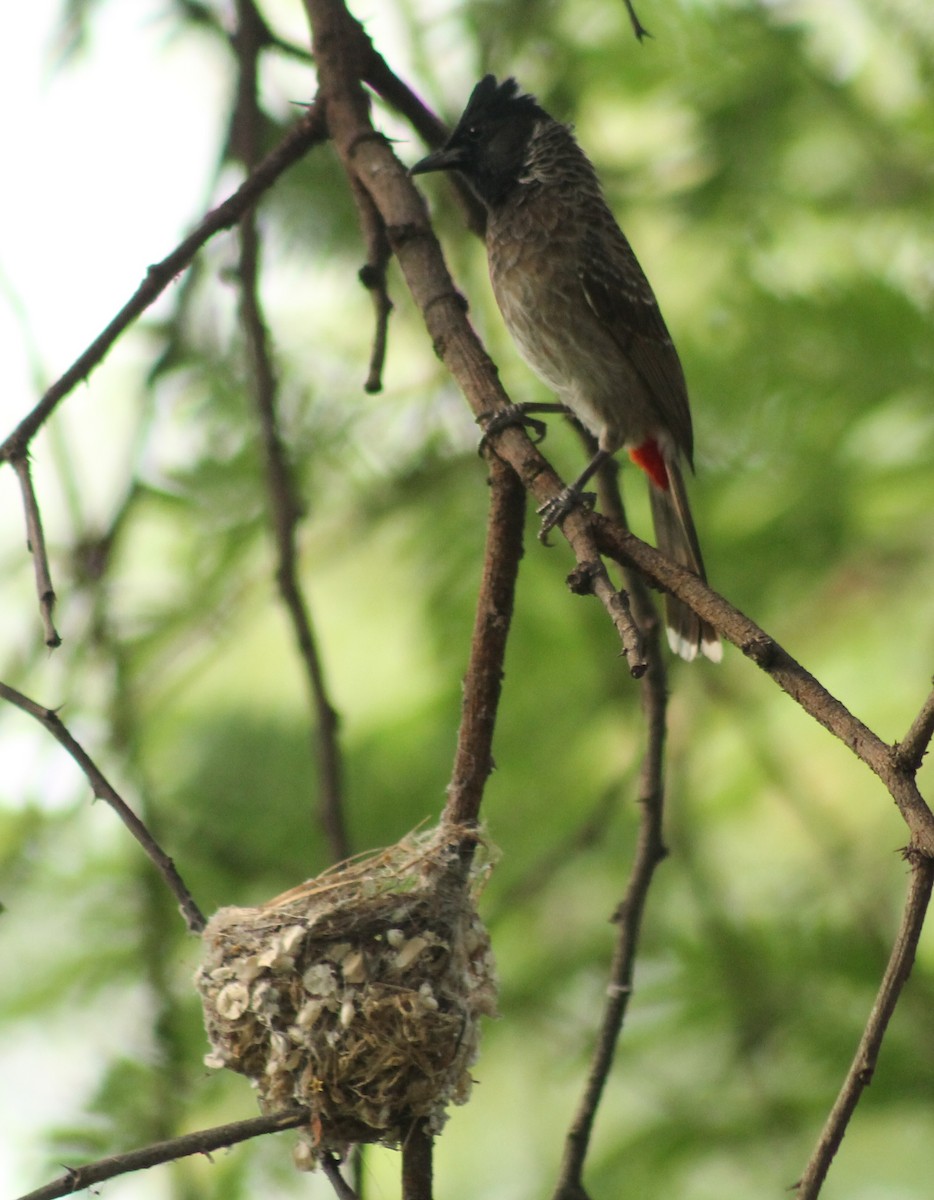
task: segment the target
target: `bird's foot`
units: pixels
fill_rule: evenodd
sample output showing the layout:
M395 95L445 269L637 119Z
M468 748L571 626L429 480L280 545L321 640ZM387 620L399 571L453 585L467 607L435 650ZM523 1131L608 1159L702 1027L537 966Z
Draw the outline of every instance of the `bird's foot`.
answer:
M543 404L532 402L525 403L511 403L497 410L491 410L480 414L479 419L483 424L483 433L477 450L482 453L490 438L505 428L516 426L528 429L534 443L539 444L548 432L546 423L529 415L530 411L567 412L566 406L555 404Z
M537 509L537 513L542 517L542 523L538 536L539 540L545 545L550 545L547 534L577 507L589 512L593 508L596 501L596 495L571 486L568 486Z

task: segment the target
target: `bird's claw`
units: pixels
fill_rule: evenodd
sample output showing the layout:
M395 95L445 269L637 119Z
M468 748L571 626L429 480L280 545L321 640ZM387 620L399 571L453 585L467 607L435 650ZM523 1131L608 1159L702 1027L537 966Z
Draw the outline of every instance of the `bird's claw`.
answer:
M577 507L587 512L592 510L596 502L596 497L594 493L580 491L567 486L562 491L547 501L536 510L543 519L538 536L543 545L550 545L547 534Z
M541 443L547 432L547 426L545 422L529 415L524 404L512 403L500 409L480 414L479 419L484 422L483 433L478 446L478 453L482 454L490 438L505 428L518 425L531 431L530 435L534 444Z

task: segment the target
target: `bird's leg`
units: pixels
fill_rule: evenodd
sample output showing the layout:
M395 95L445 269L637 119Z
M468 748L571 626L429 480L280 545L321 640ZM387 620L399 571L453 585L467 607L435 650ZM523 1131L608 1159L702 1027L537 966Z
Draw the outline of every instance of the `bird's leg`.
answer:
M482 453L490 437L511 426L519 426L531 429L533 436L532 440L537 444L543 440L547 431L546 423L527 415L534 412L560 413L572 416L571 410L565 405L551 402L524 402L522 403L511 403L497 410L491 410L480 414L478 420L483 422L483 434L479 443L478 452Z
M598 449L584 470L576 480L536 510L543 518L538 538L548 546L547 533L568 515L574 508L582 506L589 510L595 502L596 495L582 491L585 485L605 461L613 456L608 450Z

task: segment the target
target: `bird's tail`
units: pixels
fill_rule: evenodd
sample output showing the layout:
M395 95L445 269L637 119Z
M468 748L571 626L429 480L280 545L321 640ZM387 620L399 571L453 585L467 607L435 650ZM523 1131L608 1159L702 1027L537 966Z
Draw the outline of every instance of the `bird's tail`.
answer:
M666 457L665 462L667 488L648 471L651 508L658 549L669 558L687 568L706 581L706 574L680 466ZM714 629L677 598L669 594L665 596L667 633L671 649L683 659L693 660L699 652L715 663L722 659L722 646Z

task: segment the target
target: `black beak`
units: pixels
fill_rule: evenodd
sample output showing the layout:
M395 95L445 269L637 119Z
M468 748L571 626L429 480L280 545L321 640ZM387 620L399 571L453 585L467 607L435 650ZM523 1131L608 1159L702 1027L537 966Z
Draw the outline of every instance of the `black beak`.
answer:
M458 147L443 147L427 156L410 167L408 172L409 176L437 171L456 169L463 165L463 152Z

